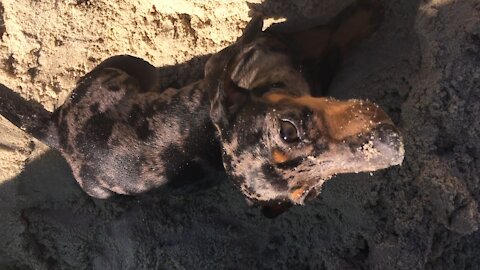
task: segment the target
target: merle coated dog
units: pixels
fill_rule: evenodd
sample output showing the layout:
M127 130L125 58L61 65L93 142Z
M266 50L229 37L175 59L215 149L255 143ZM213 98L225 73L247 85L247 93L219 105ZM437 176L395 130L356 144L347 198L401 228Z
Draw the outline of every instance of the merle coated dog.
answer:
M13 123L46 144L60 151L70 165L75 178L86 193L95 198L107 198L115 194L133 195L149 191L175 179L194 164L209 164L221 160L228 175L249 201L280 212L295 204L303 204L306 198L314 198L326 180L339 173L374 171L403 163L403 146L401 136L385 112L374 103L360 100L342 101L319 96L325 91L336 67L353 46L375 31L382 14L378 0L357 2L342 12L328 24L298 32L284 33L272 30L262 31L263 20L260 15L253 18L238 41L210 58L205 66L205 78L180 89L158 90L158 77L155 67L140 59L129 56L117 56L103 62L79 81L77 86L63 105L51 113L38 104L26 101L12 91L0 87L0 113Z

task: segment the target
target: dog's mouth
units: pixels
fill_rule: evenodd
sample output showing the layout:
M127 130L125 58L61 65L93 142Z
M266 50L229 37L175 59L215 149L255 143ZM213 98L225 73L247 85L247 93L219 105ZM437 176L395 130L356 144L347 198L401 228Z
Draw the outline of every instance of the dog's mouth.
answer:
M316 157L308 157L305 161L307 166L315 169L304 176L300 175L289 190L288 199L295 204L301 204L314 198L320 193L323 183L338 174L367 172L371 172L402 164L404 157L404 148L401 135L393 125L389 124L381 124L376 127L366 134L357 136L338 143L332 143L328 152Z
M299 204L301 205L308 201L312 200L317 197L317 196L320 192L321 186L325 180L324 179L321 183L317 183L317 185L307 185L303 186L293 189L293 192L290 193L289 200L295 204Z

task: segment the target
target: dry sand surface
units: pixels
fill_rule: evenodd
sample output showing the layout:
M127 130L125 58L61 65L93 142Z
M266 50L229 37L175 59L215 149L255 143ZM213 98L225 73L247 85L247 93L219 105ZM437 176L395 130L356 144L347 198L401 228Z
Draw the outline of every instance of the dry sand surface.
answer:
M0 118L0 269L365 269L478 269L480 262L479 231L480 163L480 3L476 0L386 1L386 19L377 33L363 43L344 64L333 83L331 93L338 98L368 98L380 104L401 128L405 138L406 157L403 166L375 173L339 176L327 183L318 199L304 207L296 207L274 220L264 218L257 209L247 207L240 194L221 174L210 177L221 183L207 189L177 190L162 189L152 194L101 201L89 198L77 186L65 161L55 152L28 136L4 119ZM287 17L288 28L302 27L326 21L351 2L330 0L253 0L249 1L157 0L72 0L66 1L0 0L0 82L27 98L38 101L50 111L61 105L79 78L105 58L118 54L130 54L144 58L159 68L166 86L180 86L201 77L203 65L208 56L233 42L246 24L252 7L276 19Z

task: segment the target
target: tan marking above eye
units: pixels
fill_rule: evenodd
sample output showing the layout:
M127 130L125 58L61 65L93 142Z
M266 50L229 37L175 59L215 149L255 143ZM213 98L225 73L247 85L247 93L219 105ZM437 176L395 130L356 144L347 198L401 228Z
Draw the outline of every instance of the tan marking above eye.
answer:
M333 139L339 141L349 137L367 133L380 124L393 124L391 120L379 106L371 102L353 99L342 101L331 98L320 98L308 96L295 97L278 93L271 93L264 96L265 101L272 103L289 102L301 106L310 108L318 116L318 121L322 121L322 126L327 130L323 130Z
M277 103L283 100L289 100L295 97L289 95L278 93L269 93L267 92L263 97L267 102L272 103Z
M393 124L389 117L386 114L379 106L369 101L355 100L354 99L343 101L327 98L314 98L304 96L306 97L295 98L296 103L306 106L322 115L322 119L330 137L335 140L340 140L357 135L368 133L377 126L381 124Z
M286 154L280 150L276 149L272 151L272 156L273 160L276 164L280 164L285 162L288 161L288 158Z

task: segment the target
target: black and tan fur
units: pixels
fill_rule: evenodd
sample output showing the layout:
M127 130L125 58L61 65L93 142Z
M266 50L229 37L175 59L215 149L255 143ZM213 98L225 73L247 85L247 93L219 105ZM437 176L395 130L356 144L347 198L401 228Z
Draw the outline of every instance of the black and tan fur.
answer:
M3 116L35 137L60 151L70 165L76 180L89 195L98 198L107 198L114 194L139 194L161 186L179 177L194 164L215 163L222 158L226 172L249 200L268 206L302 204L307 196L313 197L317 195L323 182L338 173L372 171L401 163L403 156L401 138L388 117L378 106L370 102L357 100L340 101L327 98L313 98L311 94L318 94L318 88L326 87L331 77L315 73L334 68L355 43L372 33L377 25L380 11L377 1L359 1L334 19L330 24L295 33L279 33L272 31L262 31L262 18L254 18L238 41L210 58L205 67L205 79L180 89L159 90L155 68L143 60L128 56L113 57L105 61L81 79L68 100L52 114L32 102L27 102L7 89L0 87L0 111ZM293 133L295 141L289 141Z

